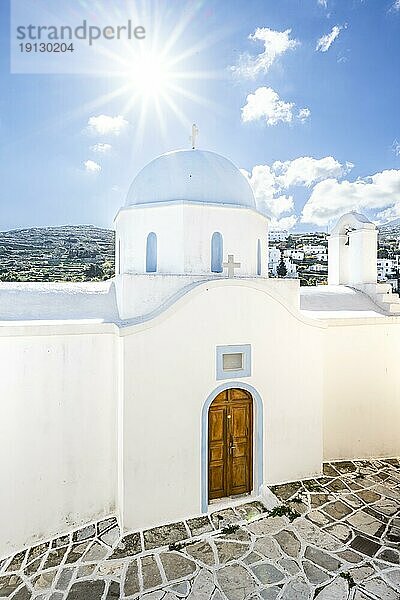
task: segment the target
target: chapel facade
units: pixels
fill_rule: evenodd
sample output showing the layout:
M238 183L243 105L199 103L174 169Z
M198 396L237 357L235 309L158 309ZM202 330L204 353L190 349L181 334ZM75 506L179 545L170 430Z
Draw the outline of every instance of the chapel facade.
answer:
M216 503L226 505L244 494L269 501L269 485L319 476L323 461L399 456L400 380L397 358L400 354L400 301L385 285L376 283L376 226L363 216L352 212L342 217L329 238L329 285L300 289L298 280L268 278L268 219L257 210L253 193L243 174L227 159L212 152L192 149L170 152L155 159L136 176L116 220L116 276L110 282L82 284L0 284L0 352L5 375L0 379L1 412L0 463L4 479L14 483L0 496L0 557L26 545L111 514L116 514L123 529L141 529L205 513Z

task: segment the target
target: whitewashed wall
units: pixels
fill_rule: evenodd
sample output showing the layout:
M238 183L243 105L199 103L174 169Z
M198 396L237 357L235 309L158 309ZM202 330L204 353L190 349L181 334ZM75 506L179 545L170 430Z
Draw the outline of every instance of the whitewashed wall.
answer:
M44 327L40 331L53 334L41 335L38 327L2 326L0 341L0 468L1 478L0 503L0 557L37 540L44 539L75 526L114 511L117 485L116 384L116 355L114 348L116 339L113 334L85 334L85 326L75 327L75 335L60 334L61 327Z
M400 318L372 319L364 324L359 320L345 326L336 325L328 328L326 335L324 422L324 460L356 458L387 457L400 455Z
M264 405L264 483L277 483L315 475L320 471L323 454L326 460L400 455L400 386L400 319L395 317L322 323L304 318L296 309L297 282L262 279L213 280L195 287L152 321L118 330L113 324L2 324L0 330L0 472L3 479L0 494L0 557L24 546L115 511L121 511L125 528L139 528L198 514L201 510L201 411L206 398L224 381L216 381L215 350L217 345L252 344L253 373L235 382L245 382L257 390Z
M320 472L322 456L322 406L323 380L322 329L315 323L311 325L275 298L256 282L226 280L210 282L193 290L153 321L124 331L124 427L123 438L124 506L123 515L125 528L145 527L199 513L201 509L201 408L208 396L222 382L215 379L215 353L217 345L252 344L253 375L242 380L256 388L264 403L264 482L275 483L314 475Z
M121 266L121 273L145 273L147 235L151 232L156 233L158 250L158 273L211 274L211 238L213 233L218 231L222 234L224 243L223 254L225 261L228 254L233 254L242 266L235 271L236 275L257 276L257 240L260 239L262 253L261 257L262 275L267 276L268 257L267 252L268 219L253 209L215 205L175 203L162 205L137 206L121 209L115 220L117 244L121 254L117 261Z
M200 276L188 275L163 275L148 273L147 274L125 275L116 278L115 286L117 301L119 308L119 315L121 319L131 319L143 316L161 309L169 303L174 301L179 295L183 295L192 287L200 284L211 279L209 275ZM288 303L292 307L299 308L299 279L294 279L261 278L257 280L259 286L272 291L280 297L284 303ZM213 279L226 279L226 274L220 277L217 276Z

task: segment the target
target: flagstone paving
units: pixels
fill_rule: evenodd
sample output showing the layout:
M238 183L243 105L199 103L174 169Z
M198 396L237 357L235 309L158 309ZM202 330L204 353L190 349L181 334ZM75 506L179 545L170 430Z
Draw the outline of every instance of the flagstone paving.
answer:
M400 461L396 459L346 462L325 464L323 477L271 487L280 504L270 512L257 500L205 516L121 536L116 519L112 517L22 551L0 562L0 598L19 600L112 600L116 599L173 600L371 600L400 600Z

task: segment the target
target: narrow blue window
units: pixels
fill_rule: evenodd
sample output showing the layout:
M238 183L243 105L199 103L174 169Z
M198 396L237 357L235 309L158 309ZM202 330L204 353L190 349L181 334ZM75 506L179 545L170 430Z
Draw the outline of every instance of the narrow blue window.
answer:
M147 235L146 252L146 272L150 273L153 272L157 272L157 238L156 233L152 232Z
M257 243L257 275L261 276L261 243L260 238Z
M223 270L222 264L223 262L223 239L221 233L215 231L212 236L211 243L211 271L217 273L221 273Z

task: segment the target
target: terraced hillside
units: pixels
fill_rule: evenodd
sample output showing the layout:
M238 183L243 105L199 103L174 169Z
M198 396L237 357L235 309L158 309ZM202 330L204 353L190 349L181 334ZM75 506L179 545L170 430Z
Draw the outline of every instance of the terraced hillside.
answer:
M88 225L33 228L0 232L0 281L95 281L107 279L114 275L114 232Z

